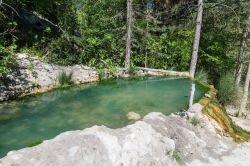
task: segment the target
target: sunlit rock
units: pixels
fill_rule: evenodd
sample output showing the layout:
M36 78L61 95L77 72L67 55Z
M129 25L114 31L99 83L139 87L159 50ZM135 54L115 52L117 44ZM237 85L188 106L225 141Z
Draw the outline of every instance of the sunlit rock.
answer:
M237 116L239 112L239 108L234 107L236 106L227 105L226 107L225 105L226 112L230 115L236 117Z
M141 119L141 118L140 114L133 112L129 112L127 115L127 119L130 120L136 120L134 121Z

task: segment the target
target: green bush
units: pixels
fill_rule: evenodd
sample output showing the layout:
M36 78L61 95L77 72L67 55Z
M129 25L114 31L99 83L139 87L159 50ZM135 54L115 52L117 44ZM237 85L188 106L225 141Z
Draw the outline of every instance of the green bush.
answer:
M182 156L179 150L174 150L173 153L173 158L179 163L183 162L182 161Z
M103 78L105 77L105 69L97 69L97 71L98 77L100 81L104 79Z
M63 71L61 72L60 72L58 76L58 80L60 85L63 86L71 85L72 83L72 77L73 73L71 71L69 74L64 71Z
M208 73L202 69L196 73L196 77L195 77L198 81L203 82L208 82Z
M11 46L5 47L5 46L0 44L0 77L3 77L10 73L12 69L16 66L16 62L15 53L16 46L15 44L9 45Z
M227 75L222 76L219 82L218 91L219 100L221 104L226 105L232 105L236 107L239 107L241 100L242 96L242 92L241 88L237 87L234 82L234 75L230 73L225 74Z
M86 62L86 57L83 56L84 51L82 47L82 45L76 37L68 37L70 38L64 37L58 37L60 38L53 39L49 44L48 48L50 53L48 57L48 60L53 63L61 65L67 65L78 64Z
M130 75L134 76L137 75L138 71L138 68L137 68L132 64L129 69L129 71L128 71Z

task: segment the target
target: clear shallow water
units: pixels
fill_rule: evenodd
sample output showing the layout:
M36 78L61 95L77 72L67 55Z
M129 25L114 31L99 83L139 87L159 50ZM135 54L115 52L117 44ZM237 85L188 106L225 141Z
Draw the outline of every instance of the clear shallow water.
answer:
M52 138L62 132L72 130L82 129L96 125L104 125L113 128L123 127L129 123L126 118L126 114L131 111L139 113L143 116L151 112L161 112L167 115L187 107L189 99L189 93L192 81L188 79L158 78L149 78L142 80L136 80L130 81L120 80L108 81L104 83L87 85L64 89L56 90L45 94L27 97L19 100L8 102L4 104L0 104L0 157L6 155L8 151L20 149L28 146L39 141ZM199 100L204 93L204 89L197 85L196 87L195 100Z

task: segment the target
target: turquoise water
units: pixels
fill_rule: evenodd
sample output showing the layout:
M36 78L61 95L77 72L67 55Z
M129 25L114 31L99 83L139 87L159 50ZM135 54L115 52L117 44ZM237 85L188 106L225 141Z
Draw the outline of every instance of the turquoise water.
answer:
M39 141L52 138L62 132L72 130L82 129L96 125L105 125L112 128L118 128L126 125L130 122L126 118L126 114L131 111L139 113L143 116L151 112L161 112L167 115L187 107L189 99L190 88L192 81L188 79L160 78L147 78L142 80L133 80L129 81L121 80L115 80L97 84L92 84L57 90L47 93L23 98L23 99L0 104L0 157L2 157L12 150L21 149ZM196 86L195 100L198 100L204 93L203 87Z

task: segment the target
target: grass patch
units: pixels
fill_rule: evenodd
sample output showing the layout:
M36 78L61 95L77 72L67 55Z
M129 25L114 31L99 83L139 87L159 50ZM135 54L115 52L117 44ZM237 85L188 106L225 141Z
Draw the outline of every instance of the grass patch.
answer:
M59 73L58 77L58 81L61 86L67 86L72 84L73 83L72 79L73 73L72 72L68 73L67 73L64 71L63 71Z
M98 75L99 81L102 81L105 77L105 69L97 69L97 73Z
M191 122L192 125L195 126L196 126L201 123L201 120L200 119L196 117L192 117Z
M173 158L179 163L183 162L182 161L182 156L179 150L175 149L173 152Z
M207 72L206 72L202 69L199 71L198 71L195 78L197 79L195 80L199 80L198 81L207 83L208 81L208 76Z

